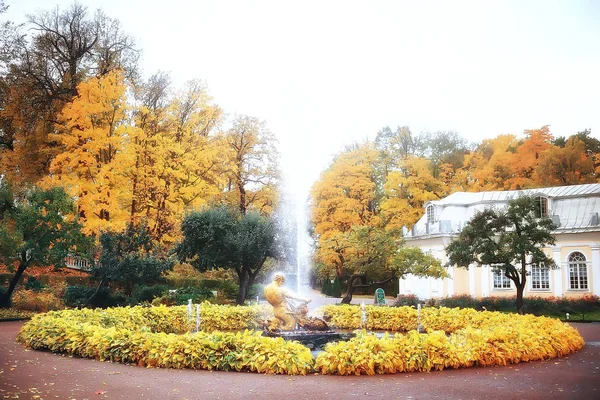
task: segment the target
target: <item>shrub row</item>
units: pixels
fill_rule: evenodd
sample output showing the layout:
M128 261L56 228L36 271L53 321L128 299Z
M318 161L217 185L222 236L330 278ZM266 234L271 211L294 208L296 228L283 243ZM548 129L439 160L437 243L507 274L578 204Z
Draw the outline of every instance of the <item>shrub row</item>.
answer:
M428 307L421 310L420 322L417 317L417 310L412 307L384 307L369 305L365 307L365 324L364 328L372 330L382 330L390 332L406 332L417 329L419 321L424 330L441 330L448 333L470 326L479 326L485 322L485 314L480 313L473 309L446 308L442 307L438 308ZM360 307L356 305L324 305L322 309L324 319L332 326L345 329L362 329L362 312Z
M574 328L555 319L493 312L477 312L471 309L422 309L422 323L429 333L421 334L416 331L416 310L409 307L392 308L367 306L367 328L372 329L401 330L410 332L381 338L363 331L349 341L328 344L314 361L308 348L298 343L260 336L244 329L257 326L269 311L261 306L242 307L218 306L204 302L201 307L202 331L196 334L189 334L195 319L188 321L187 307L131 307L102 310L63 310L36 316L21 329L17 340L30 347L94 358L157 367L231 370L289 374L305 374L313 370L326 374L365 374L428 371L435 369L468 367L474 365L486 366L545 359L566 355L581 349L584 341ZM361 326L361 309L355 306L325 306L323 312L335 326L354 329ZM220 332L212 329L236 329L244 332Z
M524 298L524 309L526 313L531 313L537 315L543 314L552 315L563 315L566 313L584 313L596 310L600 310L600 297L593 295L586 295L582 297L548 297L530 296ZM516 306L516 297L492 297L474 298L468 295L457 295L436 300L434 305L453 308L455 307L468 308L474 308L478 310L498 311L503 310L515 310ZM395 305L406 305L400 298Z
M486 366L541 360L567 355L579 350L584 346L583 340L576 330L557 320L544 317L524 316L516 315L508 316L498 313L487 313L485 326L479 328L467 327L448 335L444 331L431 330L425 335L413 330L404 335L385 336L380 339L363 331L349 341L328 344L315 360L315 369L324 374L350 375L395 373L440 370L447 368L461 368L475 365Z
M246 331L235 333L216 332L211 333L201 332L194 334L187 333L182 335L160 332L156 333L143 330L131 330L114 326L104 327L88 323L74 323L57 315L50 315L43 317L34 317L19 334L18 340L33 349L43 349L107 361L133 363L143 366L151 367L246 371L264 373L291 374L305 374L311 370L313 362L309 349L295 342L287 342L280 338L276 339L261 336L259 332Z

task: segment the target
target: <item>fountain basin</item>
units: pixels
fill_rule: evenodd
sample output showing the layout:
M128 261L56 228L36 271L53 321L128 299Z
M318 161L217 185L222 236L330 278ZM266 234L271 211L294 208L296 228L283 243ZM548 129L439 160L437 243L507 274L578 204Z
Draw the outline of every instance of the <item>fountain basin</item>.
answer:
M297 341L312 350L319 349L329 342L344 341L351 339L356 335L352 332L322 331L312 331L296 330L294 331L287 331L275 332L263 331L263 336L272 337L280 337L286 340L292 340Z

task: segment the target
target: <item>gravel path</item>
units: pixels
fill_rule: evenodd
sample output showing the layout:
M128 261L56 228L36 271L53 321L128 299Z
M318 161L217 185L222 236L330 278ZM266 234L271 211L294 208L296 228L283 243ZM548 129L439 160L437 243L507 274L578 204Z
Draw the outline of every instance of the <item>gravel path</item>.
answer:
M0 399L149 399L307 399L311 400L324 399L487 399L600 399L600 324L573 324L587 341L584 349L568 357L540 362L525 363L501 367L448 370L426 373L346 377L314 375L302 376L263 375L251 373L198 371L192 370L150 369L135 366L70 357L26 349L14 340L23 322L1 322L0 327Z

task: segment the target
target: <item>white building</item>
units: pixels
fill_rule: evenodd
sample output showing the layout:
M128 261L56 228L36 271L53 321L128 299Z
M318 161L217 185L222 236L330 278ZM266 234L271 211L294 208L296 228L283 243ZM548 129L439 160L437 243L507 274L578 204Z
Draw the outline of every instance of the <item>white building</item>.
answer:
M520 195L533 195L539 198L541 212L552 217L558 228L552 232L557 244L544 250L556 261L558 269L535 268L527 278L524 296L582 296L588 294L600 295L600 184L580 185L523 190L470 193L458 192L438 201L430 201L425 204L425 215L409 230L405 228L403 233L408 245L417 246L425 251L429 251L444 263L448 261L444 247L452 241L475 213L488 207L506 207L508 201ZM419 278L410 276L400 280L400 294L416 294L420 299L436 298L464 294L468 294L474 297L501 296L511 296L516 294L514 283L499 273L495 273L488 267L472 267L468 268L449 267L450 279Z

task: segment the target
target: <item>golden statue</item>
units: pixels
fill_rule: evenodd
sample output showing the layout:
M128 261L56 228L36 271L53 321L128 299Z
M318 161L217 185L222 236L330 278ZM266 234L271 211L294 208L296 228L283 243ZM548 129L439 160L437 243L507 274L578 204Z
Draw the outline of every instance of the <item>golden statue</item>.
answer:
M308 309L306 306L312 299L300 297L283 286L285 279L284 275L280 273L276 273L272 282L264 288L264 294L266 299L273 307L275 318L268 322L268 331L275 331L277 330L288 331L296 329L296 316L300 314L306 315ZM289 299L299 300L302 303L297 307L290 303Z

